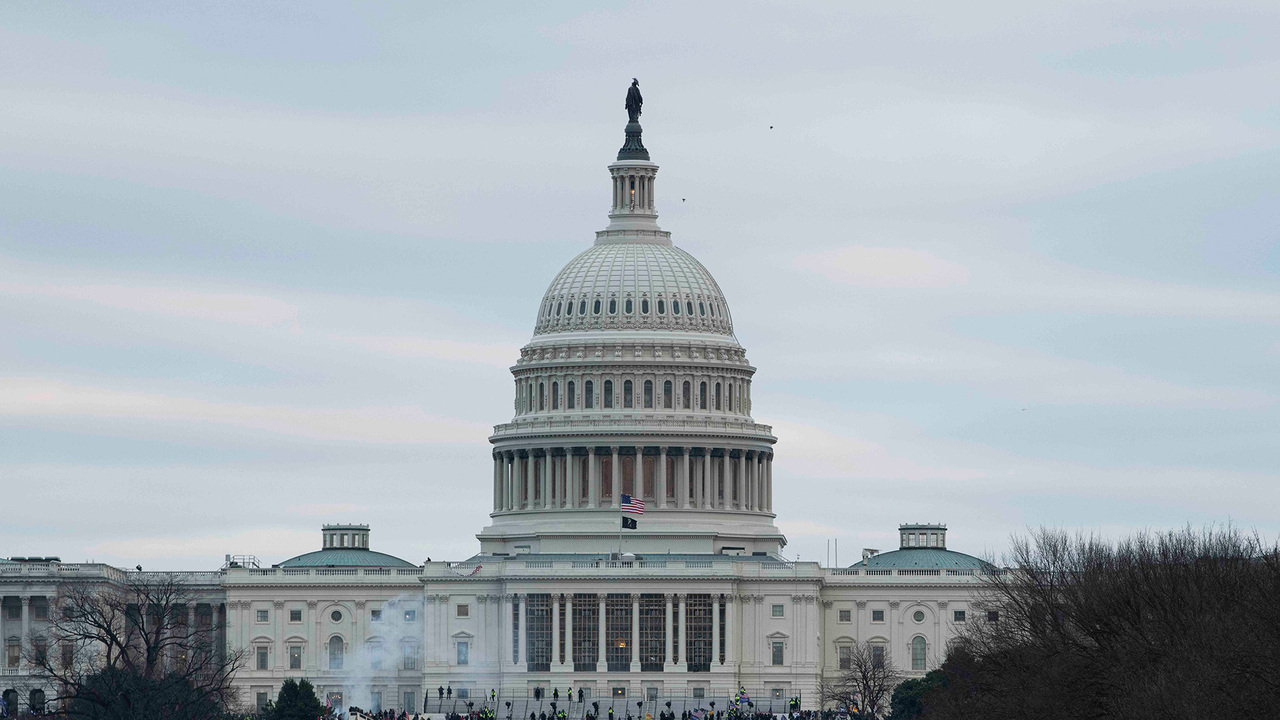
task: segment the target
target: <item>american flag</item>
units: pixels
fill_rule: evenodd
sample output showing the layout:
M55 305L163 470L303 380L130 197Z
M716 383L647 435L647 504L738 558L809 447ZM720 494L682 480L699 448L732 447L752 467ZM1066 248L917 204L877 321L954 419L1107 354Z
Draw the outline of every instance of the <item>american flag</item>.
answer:
M621 497L621 512L626 513L643 514L644 510L644 504L643 500L624 494Z

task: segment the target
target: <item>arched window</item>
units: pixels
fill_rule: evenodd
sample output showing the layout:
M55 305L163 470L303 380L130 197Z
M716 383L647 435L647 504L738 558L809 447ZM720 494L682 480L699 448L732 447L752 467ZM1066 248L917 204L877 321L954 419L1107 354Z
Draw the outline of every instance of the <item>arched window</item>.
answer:
M538 410L540 411L545 410L546 406L545 384L539 381L538 388Z
M567 409L575 409L576 404L575 393L575 382L571 380L567 384L567 394L566 403Z
M911 669L914 671L921 671L925 670L926 664L926 656L927 644L925 638L921 636L917 636L911 640Z
M735 385L731 381L727 386L727 410L732 412L734 407L734 399Z
M650 307L648 299L642 299L641 304L641 312L646 315L649 313Z
M691 383L688 381L684 381L682 391L682 408L687 409L692 409L691 392Z
M626 380L623 387L623 408L629 408L633 407L632 381Z
M533 381L528 381L526 397L527 401L527 411L532 412L534 408L534 394Z
M571 299L566 305L565 312L566 316L572 316L574 308L574 304Z
M706 316L706 307L704 302L700 301L699 304L699 311L701 316Z
M594 409L594 382L588 379L584 384L584 409Z
M657 302L657 312L660 316L665 314L665 301L660 298Z
M677 316L681 314L681 309L680 302L677 300L672 303L672 310L673 314Z
M329 663L329 669L343 669L343 654L344 644L342 638L338 636L333 636L328 643Z
M609 314L616 314L617 310L617 304L616 299L609 299Z
M663 396L663 407L666 409L672 409L673 397L673 389L672 382L670 380L664 381Z
M559 410L559 386L558 382L553 382L551 388L551 410Z
M644 395L643 400L644 404L644 408L649 409L653 408L653 384L651 380L644 380Z
M593 306L593 312L595 315L599 315L601 311L601 302L599 299L595 299Z
M699 409L705 410L707 409L708 391L707 383L703 380L700 384L699 395Z
M722 410L721 393L721 383L716 381L714 391L714 406L715 410Z
M625 314L632 314L633 310L633 302L629 297L625 302Z
M611 380L604 380L603 397L603 408L613 408L613 384Z
M555 313L558 318L561 314L562 306L562 302L557 302L556 307L556 311Z
M586 314L586 301L582 299L579 303L579 308L578 312L581 316ZM598 313L598 308L597 311Z

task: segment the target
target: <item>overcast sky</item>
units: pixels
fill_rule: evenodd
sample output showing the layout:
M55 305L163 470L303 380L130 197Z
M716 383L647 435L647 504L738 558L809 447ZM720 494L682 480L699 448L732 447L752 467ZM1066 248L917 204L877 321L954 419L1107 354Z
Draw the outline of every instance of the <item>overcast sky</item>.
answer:
M658 222L714 273L756 373L753 414L778 435L774 503L790 557L825 561L827 540L838 538L844 565L863 547L894 548L899 522L947 522L952 549L999 556L1012 534L1040 524L1105 533L1229 522L1275 537L1280 503L1280 4L1268 2L1157 2L1118 3L551 4L411 4L390 8L300 3L3 4L0 21L0 556L47 555L161 569L213 569L227 552L274 562L319 547L322 522L369 522L373 547L414 561L471 556L491 505L490 430L512 416L510 372L549 280L607 224L608 165L623 140L625 87L641 80L646 145L659 165Z

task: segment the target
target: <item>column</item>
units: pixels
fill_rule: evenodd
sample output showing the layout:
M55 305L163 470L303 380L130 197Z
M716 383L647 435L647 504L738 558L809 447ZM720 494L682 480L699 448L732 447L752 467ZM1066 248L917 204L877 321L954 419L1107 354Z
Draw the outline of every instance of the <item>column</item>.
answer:
M771 452L766 459L766 466L765 499L766 511L772 512L772 482L773 478L772 473L772 466L773 456Z
M511 454L507 452L502 452L503 464L503 506L505 510L512 510L514 481L514 465Z
M655 493L657 496L657 507L664 510L667 506L667 486L668 480L666 471L667 463L667 446L661 446L657 458L657 463L655 485Z
M714 489L712 481L711 462L711 448L704 448L703 475L701 482L699 484L699 492L701 496L701 508L708 509L714 506Z
M602 673L607 669L606 660L606 635L605 631L606 623L605 614L606 610L605 595L602 593L597 595L598 605L598 647L597 670Z
M283 643L285 636L283 631L284 627L284 600L274 600L273 604L274 626L274 637L276 641L270 651L275 656L271 666L279 672L285 668L284 656L288 651L279 643ZM216 603L210 603L211 613L211 618L216 617Z
M726 596L726 654L726 664L736 671L737 667L737 639L739 635L736 623L737 615L735 609L738 599L736 593Z
M519 631L519 639L516 659L517 657L516 667L517 671L523 672L527 670L527 655L528 657L527 634L528 621L527 614L527 595L522 593L516 596L516 603L518 603Z
M720 595L712 594L712 628L713 634L712 638L711 659L711 664L713 667L719 664L720 630Z
M26 656L28 645L30 641L30 606L31 597L25 595L20 597L21 609L21 628L19 669L24 670L28 668ZM145 609L143 611L144 616L145 618Z
M633 479L633 496L644 499L643 455L643 447L637 445L635 449Z
M679 603L678 636L678 654L676 660L676 671L684 671L687 667L688 650L686 629L687 625L687 616L686 595L682 593L676 595Z
M573 654L573 593L566 593L565 596L565 663L568 670L573 670L574 659Z
M639 643L640 605L640 595L636 593L631 594L632 606L631 638L629 651L630 667L630 672L638 672L640 668Z
M498 643L497 664L499 673L511 663L507 658L511 657L511 640L513 635L512 618L513 595L505 593L500 596L499 639Z
M493 494L493 508L496 512L501 509L501 462L498 454L495 453L493 457L494 461Z
M535 508L534 500L535 490L534 492L535 469L536 459L532 450L528 450L526 456L524 466L524 471L525 475L524 480L525 491L524 508L531 509Z
M564 507L572 509L577 507L580 495L578 471L578 463L574 455L572 446L563 448L565 456L565 476L566 494Z
M746 468L747 468L747 450L740 451L738 466L734 484L737 497L737 506L740 510L748 508L747 497Z
M596 455L596 447L591 445L588 449L588 507L593 508L599 507L601 486L600 485L599 470Z
M539 479L539 483L541 487L541 498L538 507L543 508L547 508L551 507L550 498L550 471L552 464L549 450L544 452L541 462L541 471Z
M611 499L612 507L617 508L620 506L621 468L619 461L619 449L616 445L611 448L612 459L611 464L611 479L612 483L611 492Z
M690 452L691 448L685 446L682 451L681 469L677 484L677 506L682 509L688 508L689 502L690 474Z
M552 645L550 661L554 671L563 669L559 660L560 638L559 628L560 630L559 609L561 601L558 593L552 593L550 609L552 620Z
M664 594L664 612L665 610L663 667L664 671L669 671L673 666L672 649L673 617L673 603L674 597L670 594Z

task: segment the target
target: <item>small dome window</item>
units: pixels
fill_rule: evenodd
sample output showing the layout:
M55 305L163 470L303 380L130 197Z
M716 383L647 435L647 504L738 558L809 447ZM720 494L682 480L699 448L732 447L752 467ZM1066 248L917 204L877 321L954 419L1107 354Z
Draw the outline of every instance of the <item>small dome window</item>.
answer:
M648 299L642 299L641 304L641 313L646 315L649 314L650 308Z
M917 623L921 623L925 620L925 615L922 611L918 610L913 613L913 620Z
M556 311L555 313L558 318L561 314L562 306L563 304L560 302L558 302L556 306Z
M601 311L601 301L598 299L594 301L593 310L593 314L599 315Z
M343 615L340 610L333 610L331 614L331 618L332 622L337 623L342 621Z
M681 314L681 309L679 301L672 302L672 308L673 314L677 316Z
M693 309L693 305L691 301L686 301L686 308L688 316L692 316L694 312Z
M633 310L633 302L629 297L625 302L625 314L632 314Z
M571 299L567 304L565 310L566 317L572 315L574 308L574 304Z
M616 299L611 298L609 302L609 314L616 314L617 310L617 304Z
M699 310L701 316L706 316L706 307L704 302L699 302Z
M660 298L657 302L657 314L661 315L665 315L665 301Z
M586 315L586 301L582 300L579 304L579 309L578 311L580 315Z
M716 317L716 306L714 302L710 304L710 313L712 317Z
M548 302L545 312L545 317L549 318L551 316L552 310L552 305Z

